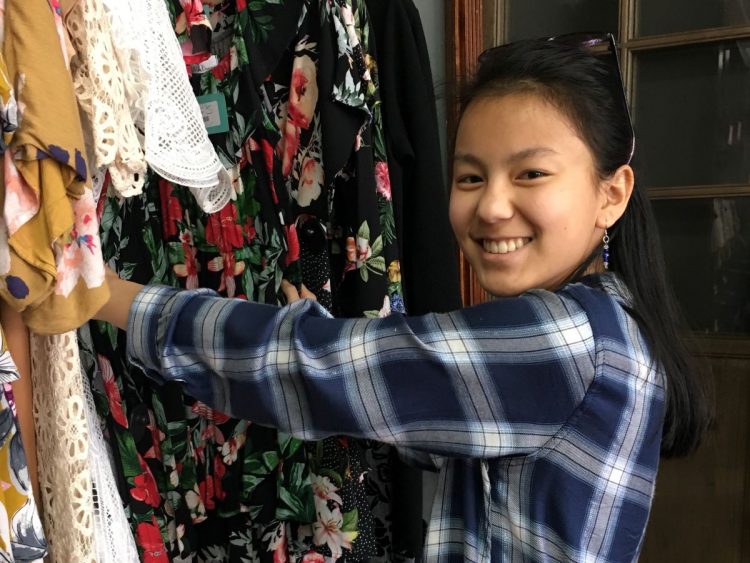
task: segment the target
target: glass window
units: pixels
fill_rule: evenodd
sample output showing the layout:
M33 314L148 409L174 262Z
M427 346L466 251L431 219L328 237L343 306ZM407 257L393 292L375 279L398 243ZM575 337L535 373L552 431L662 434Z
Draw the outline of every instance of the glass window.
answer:
M635 61L635 99L634 118L637 138L636 155L640 182L649 187L658 187L727 184L744 184L750 181L750 39L637 53Z
M637 36L644 36L655 35L745 24L750 23L750 7L747 0L638 0L637 7Z
M670 200L658 200L653 202L666 259L669 276L692 329L704 333L718 333L738 335L750 335L750 197Z
M553 36L567 33L593 31L610 32L617 35L619 4L617 0L577 0L571 1L549 0L508 0L508 41Z

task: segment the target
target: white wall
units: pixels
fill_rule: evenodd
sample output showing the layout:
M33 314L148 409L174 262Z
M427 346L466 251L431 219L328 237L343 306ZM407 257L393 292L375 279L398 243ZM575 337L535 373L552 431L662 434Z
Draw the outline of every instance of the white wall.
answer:
M444 168L443 172L444 178L447 170L447 124L446 101L446 90L445 83L446 79L445 36L445 0L413 0L420 14L426 38L437 101L437 108Z

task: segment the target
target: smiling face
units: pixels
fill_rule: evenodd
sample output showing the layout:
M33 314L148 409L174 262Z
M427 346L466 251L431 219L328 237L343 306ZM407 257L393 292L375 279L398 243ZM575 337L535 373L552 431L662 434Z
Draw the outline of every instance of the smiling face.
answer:
M567 280L600 243L606 218L604 212L606 196L597 177L592 154L567 117L539 95L528 93L513 93L497 97L485 97L474 100L465 111L458 128L454 157L450 212L453 230L482 287L494 296L514 296L533 288L555 289Z

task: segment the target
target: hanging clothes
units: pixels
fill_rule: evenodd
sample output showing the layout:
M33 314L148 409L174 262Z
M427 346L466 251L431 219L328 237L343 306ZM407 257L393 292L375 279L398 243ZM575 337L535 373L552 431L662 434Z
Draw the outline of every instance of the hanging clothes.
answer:
M37 439L38 469L43 520L49 543L51 562L71 561L86 563L97 563L94 534L94 504L89 455L89 433L83 385L80 375L80 362L75 331L59 335L30 335L31 372L33 384L33 402L34 428Z
M10 253L0 257L0 295L14 308L21 311L25 322L34 331L45 334L64 332L78 326L97 311L108 300L92 192L86 184L88 176L83 139L70 77L64 62L52 12L47 0L7 2L5 7L3 55L7 68L8 85L14 86L17 112L4 112L6 118L15 113L17 126L4 153L3 225L0 230L6 229ZM5 121L3 130L12 129L15 124Z
M412 0L365 0L371 16L375 39L374 55L378 62L389 169L397 227L403 263L403 277L406 304L411 315L454 311L461 307L457 249L448 218L448 202L446 186L444 182L439 130L432 74L427 46L419 13Z
M217 213L205 215L186 188L151 175L141 196L122 201L108 194L101 201L105 258L114 260L122 277L187 287L213 287L223 294L276 304L282 276L319 276L319 289L331 292L331 309L353 316L386 314L402 308L398 258L374 63L365 50L369 25L364 3L300 1L290 2L219 3L208 8L213 55L191 65L193 87L198 95L218 95L227 107L228 130L210 136L221 159L232 162L233 200ZM232 420L168 388L156 389L124 360L124 339L110 328L92 322L92 337L106 396L105 409L121 473L121 491L129 506L138 544L146 560L272 561L275 556L298 560L313 553L353 561L391 561L389 451L382 445L338 439L310 446L243 421ZM196 2L168 4L177 26L186 21L185 5L195 14ZM338 530L330 530L330 518L340 518ZM315 235L300 239L299 230Z
M11 385L19 377L17 369L7 349L5 338L0 327L0 383L4 387L0 391L0 482L2 486L0 493L0 505L3 520L0 524L0 558L11 563L18 562L40 562L47 553L47 546L32 491L25 455L16 417Z

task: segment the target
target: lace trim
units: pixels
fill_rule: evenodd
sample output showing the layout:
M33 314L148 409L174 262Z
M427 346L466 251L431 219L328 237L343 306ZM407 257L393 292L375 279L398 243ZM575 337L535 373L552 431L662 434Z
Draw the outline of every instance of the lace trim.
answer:
M134 12L138 12L142 25L140 37L140 60L144 63L149 80L146 113L145 139L146 157L150 166L163 177L175 183L188 187L203 210L209 213L218 211L228 202L232 194L231 180L208 137L200 110L189 82L180 46L163 0L131 0Z
M80 374L80 363L76 336L73 331L59 335L45 336L30 334L33 388L33 410L37 440L37 451L44 527L49 546L50 561L74 561L78 563L96 563L94 540L94 511L91 474L89 468L89 434L86 416L86 405Z
M141 193L145 181L146 160L128 104L125 85L113 44L110 20L100 0L78 0L65 17L65 24L76 53L70 60L75 92L80 106L89 123L86 129L91 136L90 143L96 167L108 167L113 187L123 198Z
M89 450L89 462L92 475L94 495L94 533L97 563L139 563L139 558L133 535L122 504L115 480L111 453L104 439L95 406L89 380L82 368L80 372L86 406L86 416L90 433Z

